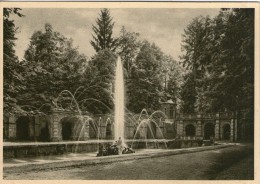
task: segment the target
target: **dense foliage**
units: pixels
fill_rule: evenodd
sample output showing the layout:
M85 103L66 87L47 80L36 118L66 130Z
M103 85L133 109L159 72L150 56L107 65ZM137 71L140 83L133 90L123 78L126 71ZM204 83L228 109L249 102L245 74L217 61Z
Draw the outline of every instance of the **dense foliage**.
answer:
M80 101L83 109L96 114L109 113L113 112L114 103L113 102L113 85L114 79L115 67L117 56L112 52L106 49L100 51L90 60L86 70L84 73L83 78L86 81L82 84L83 88L80 90L82 95L80 98L76 96Z
M16 113L21 111L20 107L17 104L17 96L18 98L20 92L24 89L24 79L23 75L24 71L24 68L20 65L14 49L16 37L15 36L16 33L18 28L15 25L14 21L10 19L10 15L13 14L18 16L20 17L24 16L20 13L20 9L16 8L13 9L9 8L4 8L3 11L3 74L4 79L3 82L3 92L4 96L3 100L4 104L4 112L8 113L6 112Z
M138 33L133 32L129 32L124 28L126 27L122 27L121 32L120 30L120 35L118 39L118 43L117 52L119 56L120 56L124 66L127 79L129 76L130 78L131 73L131 69L133 68L136 57L139 52L142 45L142 44L139 37L141 35Z
M124 26L116 39L112 37L114 23L108 9L102 9L93 29L94 33L91 43L97 53L89 59L78 52L77 48L73 47L72 41L53 29L51 25L46 24L44 31L35 31L31 38L30 43L24 55L24 60L19 62L14 52L16 27L14 22L8 18L10 14L15 14L21 17L20 9L4 9L4 111L12 113L38 111L47 111L53 107L62 108L79 109L97 114L102 113L112 113L114 108L113 99L113 86L115 65L118 54L121 58L124 66L126 93L126 106L131 112L138 113L144 108L151 112L159 109L160 102L172 99L183 112L205 112L251 110L253 113L254 92L254 9L235 9L221 10L218 16L214 18L204 17L197 17L193 19L184 31L182 44L183 54L180 58L180 63L163 53L158 46L146 40L142 40L139 33L127 31Z
M201 112L231 111L248 110L253 111L254 93L253 91L254 87L254 9L223 9L213 20L206 17L195 18L187 27L183 36L183 43L182 47L185 53L181 58L184 66L189 71L186 75L184 84L182 90L182 98L183 102L182 109L186 112Z
M69 40L59 33L54 31L51 25L47 24L45 26L45 32L37 31L32 35L29 47L25 52L24 59L25 57L24 65L26 68L26 73L25 77L27 82L25 91L19 98L21 104L25 104L40 110L42 110L38 108L44 108L43 105L46 107L55 105L58 106L59 101L55 102L53 99L57 98L63 90L75 91L80 83L81 76L84 71L84 65L86 65L86 57L78 53L77 49L72 46L72 40ZM66 101L66 98L71 100L71 96L68 94L63 97L63 93L58 100L61 99L61 103L59 106L63 107L68 105L62 103ZM51 101L54 104L50 104Z

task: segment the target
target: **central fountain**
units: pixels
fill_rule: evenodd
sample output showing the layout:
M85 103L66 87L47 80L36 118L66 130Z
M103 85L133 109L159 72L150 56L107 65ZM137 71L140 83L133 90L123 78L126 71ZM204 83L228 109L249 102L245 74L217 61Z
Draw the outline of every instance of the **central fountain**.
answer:
M133 152L135 151L128 147L126 143L125 142L125 135L124 131L125 127L125 117L124 119L125 114L124 110L125 108L124 103L124 83L123 68L122 63L120 58L119 56L116 63L115 78L115 87L114 98L115 110L114 115L115 113L114 120L115 118L114 129L114 144L112 145L107 145L105 148L104 146L100 144L99 146L99 150L97 156L115 155L120 154L135 153Z
M118 57L116 65L115 82L115 91L114 95L115 103L115 115L114 134L114 139L117 140L121 137L122 143L125 143L124 138L125 137L124 134L124 85L123 68L120 57Z

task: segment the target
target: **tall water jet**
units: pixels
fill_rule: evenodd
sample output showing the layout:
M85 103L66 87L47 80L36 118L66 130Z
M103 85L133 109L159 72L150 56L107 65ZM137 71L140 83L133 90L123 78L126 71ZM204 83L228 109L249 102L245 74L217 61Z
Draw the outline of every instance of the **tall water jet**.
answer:
M114 96L115 102L115 116L114 135L114 139L117 140L118 140L120 136L122 140L124 143L124 83L123 72L123 68L120 57L118 57L116 65L115 85L115 98Z

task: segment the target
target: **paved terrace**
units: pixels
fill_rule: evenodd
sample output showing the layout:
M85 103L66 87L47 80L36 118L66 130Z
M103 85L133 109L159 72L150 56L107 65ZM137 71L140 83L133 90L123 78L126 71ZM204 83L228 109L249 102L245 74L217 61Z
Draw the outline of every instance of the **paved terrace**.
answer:
M239 143L223 143L219 145L198 147L178 149L146 149L136 150L136 153L123 155L116 155L100 157L96 157L97 152L85 153L70 153L62 155L43 156L39 156L34 158L23 158L15 159L17 158L8 159L4 159L3 163L3 167L5 172L10 172L18 171L23 171L34 170L34 167L40 166L40 169L43 170L52 168L61 168L74 166L102 164L107 163L124 161L140 159L158 157L181 154L184 153L188 153L204 151L209 150L220 149L236 145Z

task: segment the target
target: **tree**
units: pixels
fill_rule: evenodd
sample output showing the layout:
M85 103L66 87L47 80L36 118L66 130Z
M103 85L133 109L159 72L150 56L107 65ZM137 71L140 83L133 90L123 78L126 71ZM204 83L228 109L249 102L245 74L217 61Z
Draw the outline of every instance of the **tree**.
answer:
M202 72L206 70L206 67L211 61L210 55L212 46L210 41L212 36L212 28L211 19L208 17L204 17L200 16L193 19L192 21L187 27L184 31L182 43L182 50L185 52L183 56L181 56L181 61L182 59L183 66L191 70L195 71L195 75L200 75L196 73L196 72L203 71ZM197 76L194 77L197 78Z
M96 52L99 52L100 50L107 49L115 52L117 41L118 40L112 37L114 24L115 23L111 21L113 20L108 9L101 9L100 16L96 21L97 26L92 25L92 30L93 28L94 35L92 35L93 39L90 43L92 45Z
M253 91L254 87L254 9L222 9L217 17L211 20L203 18L195 18L185 31L182 49L186 52L182 58L184 66L191 70L194 76L195 89L194 98L190 101L193 102L195 97L195 103L196 111L204 112L205 111L222 111L226 110L231 111L239 111L247 109L253 112L254 95ZM187 91L184 87L183 91Z
M15 36L16 33L18 28L15 25L14 21L10 19L10 15L13 14L18 16L21 17L23 16L20 12L21 9L17 8L4 8L3 11L3 75L4 79L3 82L4 108L4 112L14 113L18 113L22 111L18 105L17 104L17 95L18 97L20 92L24 87L24 79L23 72L24 74L24 69L20 63L19 62L14 49L16 37Z
M135 64L131 72L131 78L129 79L128 90L127 92L129 99L127 106L131 111L136 113L140 113L143 108L147 109L150 113L155 110L158 110L159 106L159 102L161 95L163 87L162 86L162 77L161 69L163 54L157 46L146 41L144 41L143 45L140 50L136 58Z
M180 101L180 92L183 79L183 75L184 71L182 66L175 60L170 56L165 56L163 57L162 68L161 66L162 70L161 71L165 78L164 87L165 87L164 91L165 93L163 98L161 99L165 101L171 99L176 102L176 103Z
M85 96L80 98L77 97L80 101L83 109L85 109L90 112L95 114L106 113L111 112L114 106L113 95L113 87L115 71L115 67L117 56L109 50L105 49L98 52L89 62L89 64L82 78L86 79L84 85L83 83Z
M14 45L15 47L15 40L17 39L15 36L16 33L18 28L15 27L14 21L9 19L10 15L13 14L18 15L16 16L22 17L23 15L18 11L22 10L18 8L4 8L3 11L3 27L3 43L4 55L13 58L17 58L15 54Z
M127 75L128 77L131 73L130 71L134 63L134 61L139 51L141 46L141 42L139 39L139 33L132 32L128 32L125 28L126 27L122 27L121 32L120 30L120 35L118 39L118 53L120 56L123 62L124 67L126 70Z
M189 96L188 99L192 100L189 102L184 102L183 110L188 112L193 111L191 112L198 111L204 111L203 107L205 102L202 98L197 97L202 95L199 93L204 91L200 90L204 85L204 81L205 74L208 68L209 63L211 63L211 59L212 43L211 41L212 37L212 20L208 17L204 17L200 16L193 19L191 23L187 27L184 31L182 43L182 50L184 51L184 55L180 57L183 65L186 69L190 71L187 75L186 80L186 85L184 85L185 88L193 86L192 90L182 89L184 90L182 94L185 94ZM190 85L191 81L193 81L195 85ZM193 107L196 109L192 110L189 108ZM187 101L187 98L182 95L182 98L186 98ZM189 76L193 74L193 77ZM189 103L195 103L193 105ZM189 109L185 109L186 106Z
M188 73L184 78L184 84L182 86L182 90L180 96L181 94L181 101L182 99L181 108L182 112L187 113L194 113L195 109L196 98L197 94L196 95L195 81L193 73Z
M59 97L59 102L62 107L66 107L71 101L72 96L58 96L64 90L75 91L80 84L81 75L84 71L82 69L86 63L86 57L78 52L76 48L73 47L72 40L69 40L59 33L54 31L50 24L45 24L45 32L37 31L32 35L30 44L25 52L26 80L26 88L22 96L21 94L19 103L24 105L31 110L40 109L41 111L43 106L49 108L54 105L50 102ZM74 102L72 105L72 108L76 107ZM74 82L78 80L78 83Z
M222 10L219 15L215 18L217 33L218 38L217 42L220 50L214 53L215 65L218 69L212 71L212 79L215 83L213 90L213 92L221 92L218 98L217 97L213 104L214 109L219 108L225 109L233 111L238 111L244 109L253 109L254 97L254 33L254 9L233 9L229 10Z

